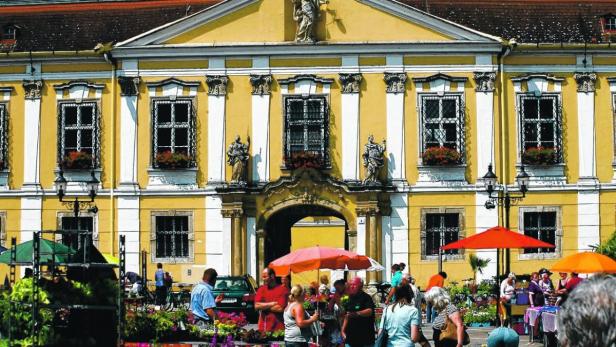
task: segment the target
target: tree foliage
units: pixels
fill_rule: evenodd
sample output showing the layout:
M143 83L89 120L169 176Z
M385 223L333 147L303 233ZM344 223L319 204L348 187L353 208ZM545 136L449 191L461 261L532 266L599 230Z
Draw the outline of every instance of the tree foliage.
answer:
M599 245L595 250L596 252L607 256L615 260L616 260L616 231L614 232L613 232L610 238L604 242Z

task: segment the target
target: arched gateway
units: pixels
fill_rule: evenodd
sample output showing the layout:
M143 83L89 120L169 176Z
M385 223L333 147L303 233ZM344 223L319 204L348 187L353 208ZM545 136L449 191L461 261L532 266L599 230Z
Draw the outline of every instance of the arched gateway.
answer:
M391 211L389 194L393 191L393 187L381 185L367 185L359 183L338 181L316 170L310 169L294 170L292 176L286 176L266 185L258 186L239 186L230 185L218 188L217 192L222 198L222 215L231 219L231 274L241 274L247 272L259 273L271 260L288 252L290 243L290 227L296 222L307 216L333 216L344 220L346 224L345 244L348 249L380 260L383 256L381 249L382 227L382 216L389 216ZM252 242L248 239L250 228L254 228L256 240ZM379 274L369 274L368 280L377 280ZM250 225L249 220L254 220L254 226ZM256 265L251 272L251 263Z

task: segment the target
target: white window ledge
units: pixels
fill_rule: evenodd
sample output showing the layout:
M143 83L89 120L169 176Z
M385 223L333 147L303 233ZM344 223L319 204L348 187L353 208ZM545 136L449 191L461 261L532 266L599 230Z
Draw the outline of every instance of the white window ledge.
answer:
M149 168L148 171L149 179L147 189L152 190L186 190L199 188L197 186L197 168L175 169L170 170L166 169Z
M561 163L562 164L546 165L524 165L525 170L530 177L530 187L550 186L557 185L562 185L567 183L565 173L565 165ZM521 164L516 165L519 173L519 171Z
M443 254L442 256L442 260L445 261L459 261L464 260L464 254ZM421 258L422 261L438 261L438 255L431 255L425 256L427 255L422 255Z
M559 252L554 252L552 253L519 253L518 258L518 260L540 260L557 259L561 258L561 256Z
M466 164L461 165L443 166L436 166L418 165L418 171L419 175L416 185L421 186L451 186L466 185L467 183L465 175L466 171Z
M102 171L99 167L99 169L63 169L63 174L67 182L67 186L66 193L89 193L87 186L87 182L91 180L91 172L94 171L95 176L101 183L101 177ZM103 187L100 182L98 188L99 190ZM59 169L56 169L56 176L59 171Z

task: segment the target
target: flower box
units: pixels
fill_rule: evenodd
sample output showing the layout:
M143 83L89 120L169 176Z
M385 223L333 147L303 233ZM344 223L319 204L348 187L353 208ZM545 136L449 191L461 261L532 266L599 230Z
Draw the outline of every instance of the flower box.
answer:
M525 150L522 155L522 163L529 165L553 165L559 162L558 154L557 150L553 148L543 147L532 147Z
M460 164L462 160L462 156L457 150L445 147L428 147L422 154L422 162L424 165L435 166L443 166L456 165Z
M164 169L183 169L191 167L193 163L193 159L190 155L180 152L164 151L156 154L155 160L155 164L157 168Z
M321 169L325 166L323 158L321 154L312 152L304 151L294 152L289 156L285 156L284 161L287 169L293 169L308 168Z
M87 152L83 151L71 151L65 156L60 164L63 169L72 170L88 170L93 168L94 159L93 155Z

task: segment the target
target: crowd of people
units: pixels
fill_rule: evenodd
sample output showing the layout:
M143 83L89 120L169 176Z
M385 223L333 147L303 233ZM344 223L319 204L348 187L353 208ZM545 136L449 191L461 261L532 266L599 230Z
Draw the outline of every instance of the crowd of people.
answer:
M426 311L426 323L431 323L433 344L437 347L458 347L468 344L469 338L461 315L444 286L447 274L441 271L430 278L423 299L412 277L403 273L398 263L392 270L392 287L378 326L375 325L376 307L373 298L365 292L363 280L358 276L347 281L337 279L329 289L329 279L322 276L320 285L310 285L309 290L328 299L322 308L309 313L304 302L312 296L300 285L291 285L289 277L283 277L279 285L274 270L266 268L261 275L263 285L258 288L255 298L255 308L259 313L258 330L272 332L284 330L285 346L306 347L319 335L319 346L358 347L374 346L380 334L387 333L387 347L432 346L422 332L422 298L428 305ZM561 305L567 302L559 318L563 332L560 334L562 346L587 346L583 341L603 341L607 344L592 344L610 346L616 344L616 332L611 321L616 315L616 279L612 276L596 276L583 282L575 273L569 278L563 273L556 288L551 284L549 271L542 269L532 275L531 287L538 286L531 296L532 305L546 305L551 295ZM191 299L191 310L196 319L203 324L211 324L216 318L215 305L222 300L222 294L215 298L212 293L217 277L216 269L208 269L204 272L202 281L193 288ZM520 338L511 329L497 328L490 335L487 346L517 346ZM514 296L511 288L515 288L516 275L510 274L501 284L501 299L511 300ZM335 312L333 322L323 321L323 312ZM574 290L577 286L585 290Z

